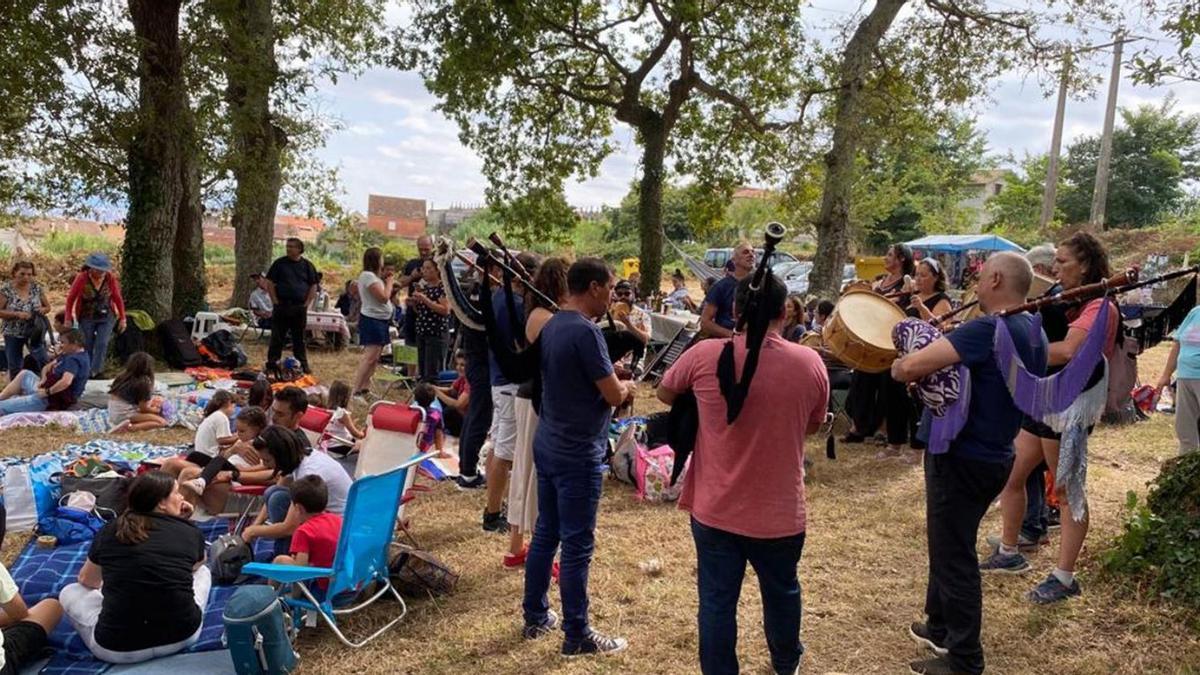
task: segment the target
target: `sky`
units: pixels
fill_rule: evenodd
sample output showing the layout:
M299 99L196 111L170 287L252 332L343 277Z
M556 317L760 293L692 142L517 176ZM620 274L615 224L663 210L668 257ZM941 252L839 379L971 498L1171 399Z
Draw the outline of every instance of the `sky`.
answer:
M326 163L339 168L345 191L342 204L350 210L365 212L369 193L425 199L428 208L483 204L486 181L481 173L482 160L459 142L458 127L435 110L436 99L426 91L418 74L386 69L371 69L356 78L340 78L337 84L325 84L319 92L325 109L340 120L342 128L332 133L320 155ZM1014 72L998 80L988 100L977 102L969 109L986 138L990 155L999 156L1046 153L1050 145L1055 99L1044 95L1045 86L1034 78ZM625 128L618 126L618 150L604 162L597 178L567 185L567 199L573 206L590 208L618 204L638 173L638 148ZM1065 114L1063 149L1080 136L1098 134L1102 129L1111 53L1103 52L1081 66L1104 78L1089 98L1068 101ZM1200 114L1200 83L1153 87L1134 86L1124 71L1117 104L1124 107L1158 103L1173 93L1180 111ZM848 20L863 4L849 0L823 0L813 6L814 30L830 33L830 22ZM1094 43L1110 41L1099 26L1093 26ZM1163 42L1143 41L1144 45L1165 51L1171 46ZM1161 38L1154 30L1141 26L1138 34ZM1139 45L1126 46L1126 61Z

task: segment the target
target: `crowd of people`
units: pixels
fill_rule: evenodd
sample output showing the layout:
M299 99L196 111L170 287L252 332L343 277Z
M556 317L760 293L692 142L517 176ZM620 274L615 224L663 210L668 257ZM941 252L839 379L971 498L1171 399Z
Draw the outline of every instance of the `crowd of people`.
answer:
M418 241L419 257L396 272L377 247L365 250L360 276L347 283L337 308L354 321L362 355L352 382L332 382L324 404L333 417L317 448L299 427L310 397L299 388L254 383L243 402L221 390L209 398L190 452L132 480L126 511L96 534L76 584L28 609L5 569L0 567L5 666L27 662L65 615L94 655L109 663L134 663L178 652L197 640L212 581L197 521L221 510L234 483L266 486L262 508L242 536L248 541L269 540L276 564L331 565L352 480L346 461L365 437L349 410L354 397L365 397L394 327L418 352L414 401L425 414L418 447L443 451L446 432L458 437L459 490L482 491L481 530L508 536L496 549L501 567L524 570L522 637L533 641L562 629L561 653L568 657L622 652L629 641L597 630L590 622L588 584L612 415L635 398L635 367L650 342L648 316L634 279L620 280L602 260L490 253L463 294L489 317L482 332L454 320L447 287L426 236ZM993 253L974 273L981 317L959 324L928 346L896 360L884 374L850 374L848 442L859 443L885 432L883 459L923 451L929 567L923 614L907 632L933 654L910 665L913 673L983 673L981 573L1025 573L1033 568L1024 554L1048 543L1051 523L1061 522L1059 554L1052 572L1028 592L1029 601L1048 605L1082 593L1073 572L1088 529L1086 506L1055 483L1062 435L1017 406L995 356L997 330L1008 332L1021 362L1035 377L1053 373L1075 359L1087 335L1101 329L1107 357L1120 339L1119 312L1100 298L1069 308L1044 307L1039 321L1023 310L1035 272L1056 279L1051 292L1068 291L1112 276L1107 253L1093 236L1081 233L1027 254ZM695 443L683 480L678 506L688 512L697 558L699 665L706 674L737 673L737 609L747 564L755 570L773 671L797 673L803 657L799 564L806 537L805 442L827 420L833 372L827 351L808 349L835 311L833 299L804 301L771 274L754 287L755 249L744 241L735 248L729 269L696 304L677 270L665 302L674 309L696 311L703 336L668 368L655 393L668 406L693 398L698 414ZM71 287L55 354L41 355L27 324L51 310L29 264L19 262L0 296L11 382L0 393L0 413L66 408L77 400L114 328L124 329L124 307L106 258L95 253ZM304 372L311 372L305 348L306 311L321 304L321 279L298 240L288 240L287 254L255 278L250 310L272 334L266 367L276 366L289 339ZM931 323L953 308L942 263L896 243L887 251L884 274L870 285L913 319ZM1176 387L1176 426L1182 453L1200 448L1200 307L1184 319L1156 388ZM108 413L119 431L143 431L166 425L150 356L139 352L128 358L109 390ZM969 410L947 450L928 450L932 415L911 392L913 382L958 365L969 377ZM975 551L980 521L998 497L1003 527L983 561ZM735 414L721 361L732 356L732 373L755 373ZM1086 384L1085 392L1106 382L1103 361ZM548 602L552 578L560 587L561 613ZM450 386L439 385L451 354L456 376Z

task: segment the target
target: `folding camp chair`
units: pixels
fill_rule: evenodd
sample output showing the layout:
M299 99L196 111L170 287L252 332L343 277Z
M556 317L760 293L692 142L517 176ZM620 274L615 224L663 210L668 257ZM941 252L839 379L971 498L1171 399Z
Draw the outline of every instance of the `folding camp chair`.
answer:
M848 417L845 407L849 392L850 384L851 370L842 364L826 360L825 363L830 383L830 390L828 411L834 416L834 422L840 417ZM827 442L827 456L832 460L836 455L836 438L831 428L829 440Z
M407 392L410 398L418 380L410 374L417 371L418 356L416 346L403 344L399 340L392 345L392 364L387 367L378 369L373 377L373 382L379 382L385 385L380 395L380 399L387 399L391 391L395 389ZM401 367L407 367L406 371Z
M290 585L298 588L303 597L287 599L286 604L291 612L293 624L297 629L303 624L305 610L317 612L345 645L356 649L377 637L403 619L407 612L407 605L390 582L388 565L390 548L396 520L382 515L396 512L400 503L403 486L415 468L430 455L417 455L387 473L363 477L352 484L343 517L343 524L332 567L323 568L303 566L250 563L243 568L244 574L257 575L281 584L280 592L285 598ZM390 592L401 605L401 613L360 642L351 641L337 625L337 616L355 613ZM369 588L376 583L380 587L365 601L351 607L334 608L334 599ZM330 580L322 599L318 600L309 587L309 583L323 579Z
M387 401L381 401L373 404L368 414L368 426L355 468L355 478L384 473L405 462L405 459L419 453L416 434L425 416L424 411L415 405L411 407ZM406 537L416 545L416 540L403 516L405 505L420 493L429 491L429 487L414 484L419 470L410 471L404 486L400 506L397 514L399 527Z
M308 438L312 447L317 448L332 417L332 411L315 406L309 405L300 420L299 426Z

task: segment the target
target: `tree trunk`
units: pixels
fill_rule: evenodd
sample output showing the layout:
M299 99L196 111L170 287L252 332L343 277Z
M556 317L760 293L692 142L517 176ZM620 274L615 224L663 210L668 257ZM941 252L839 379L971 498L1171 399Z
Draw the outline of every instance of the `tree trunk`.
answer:
M827 169L823 191L821 209L816 225L818 244L809 281L810 292L820 297L835 298L840 293L843 267L848 258L848 233L851 195L854 182L854 163L858 148L858 129L863 117L862 92L865 78L871 69L874 52L907 0L879 0L870 13L860 24L844 50L840 74L841 86L837 97L832 145L825 157Z
M171 317L174 282L173 252L182 192L182 164L185 151L183 135L188 106L182 70L183 57L179 39L179 15L181 0L129 0L129 9L139 48L139 95L136 128L128 152L129 206L122 260L122 287L127 306L145 311L158 322Z
M667 131L661 117L654 116L639 125L639 134L643 145L642 176L639 187L639 203L638 207L640 240L640 292L644 298L661 291L663 234L662 217L662 198L664 174L663 169L666 151Z
M281 155L287 136L274 124L270 108L270 95L279 75L274 50L273 0L220 0L221 15L228 41L227 57L225 61L233 136L230 144L234 151L233 173L236 182L235 199L231 221L235 231L236 277L232 304L245 307L253 287L249 278L250 273L265 271L271 260L275 216L282 180Z
M203 235L203 208L201 200L194 125L189 110L188 121L188 140L181 168L181 183L182 189L173 254L174 284L172 304L174 317L190 316L205 309L207 293Z

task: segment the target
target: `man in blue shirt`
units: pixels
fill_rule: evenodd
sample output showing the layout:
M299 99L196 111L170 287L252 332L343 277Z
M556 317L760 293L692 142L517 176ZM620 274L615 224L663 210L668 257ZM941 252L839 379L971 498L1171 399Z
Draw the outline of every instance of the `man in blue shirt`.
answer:
M561 570L559 581L563 607L563 656L620 652L628 646L624 639L605 636L589 628L587 578L594 545L594 531L601 491L607 435L612 408L632 398L636 387L633 382L621 382L615 376L601 332L593 321L607 310L615 278L605 263L597 258L581 258L570 267L567 277L569 296L558 313L547 322L540 335L543 390L540 417L533 444L537 482L539 514L526 561L523 636L527 639L539 638L558 627L558 618L549 607L548 591L555 552L561 543Z
M50 410L66 410L77 402L85 389L91 370L90 356L84 347L82 333L75 328L60 335L61 347L58 356L43 368L41 375L30 370L22 370L0 393L0 415L22 412L38 412Z
M993 353L994 332L998 321L1005 321L1021 359L1032 374L1045 374L1048 348L1044 334L1033 335L1033 316L1023 312L1003 319L993 315L1024 303L1032 280L1032 271L1024 257L1008 252L991 255L980 272L977 291L981 306L988 315L968 322L926 348L893 362L892 377L901 382L913 382L946 366L963 363L970 371L970 401L966 424L944 454L925 456L927 527L930 566L925 608L927 623L913 622L909 635L935 653L936 657L911 663L912 672L939 675L983 673L984 660L980 637L982 617L981 585L975 546L980 521L1007 481L1013 460L1013 441L1019 430L1023 415L1012 400Z
M731 337L735 322L733 310L734 298L738 282L750 274L755 265L755 254L753 246L743 241L735 247L731 261L733 265L732 273L717 281L706 294L700 320L701 329L707 337Z

